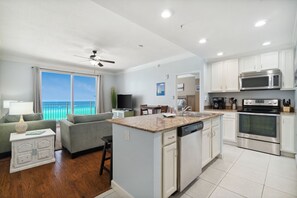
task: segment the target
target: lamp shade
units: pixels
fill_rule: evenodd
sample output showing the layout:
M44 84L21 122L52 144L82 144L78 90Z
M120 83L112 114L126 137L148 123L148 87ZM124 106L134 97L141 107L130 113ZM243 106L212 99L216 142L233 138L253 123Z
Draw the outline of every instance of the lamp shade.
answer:
M32 114L33 112L33 102L11 102L10 105L9 110L9 114L12 115L17 115Z
M3 108L9 108L10 107L10 103L13 102L18 102L15 100L4 100L3 103Z

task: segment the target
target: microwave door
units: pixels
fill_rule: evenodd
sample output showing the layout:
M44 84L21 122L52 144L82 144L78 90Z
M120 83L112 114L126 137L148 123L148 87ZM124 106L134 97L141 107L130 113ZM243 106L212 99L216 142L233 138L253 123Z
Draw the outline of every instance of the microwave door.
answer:
M270 84L271 82L271 78L269 76L265 75L266 76L249 77L242 77L240 81L241 90L248 90L263 89L267 89L271 88Z

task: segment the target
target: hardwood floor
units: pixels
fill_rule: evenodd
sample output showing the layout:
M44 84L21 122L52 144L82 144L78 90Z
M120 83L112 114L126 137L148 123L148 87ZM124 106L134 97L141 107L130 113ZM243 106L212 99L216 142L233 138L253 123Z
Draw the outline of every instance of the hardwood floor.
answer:
M71 159L70 154L63 150L55 151L56 162L10 174L9 171L10 161L10 157L2 159L0 159L0 198L24 198L57 197L68 197L75 198L77 197L92 198L110 189L109 179L109 175L105 170L102 176L99 175L99 169L102 153L102 151L98 151L80 156L74 159Z

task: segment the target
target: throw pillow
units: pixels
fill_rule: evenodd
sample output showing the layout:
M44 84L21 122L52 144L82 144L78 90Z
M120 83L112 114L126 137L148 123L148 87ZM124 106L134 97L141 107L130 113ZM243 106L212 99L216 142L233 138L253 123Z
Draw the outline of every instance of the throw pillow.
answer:
M31 114L23 115L24 122L25 121L29 121L42 120L43 118L43 114L41 113L33 113L35 114Z
M5 123L18 122L20 121L20 115L6 115L5 118Z
M108 112L109 113L102 113L94 115L74 115L73 118L74 122L73 122L74 124L79 123L91 122L100 121L108 119L111 119L112 117L112 113Z

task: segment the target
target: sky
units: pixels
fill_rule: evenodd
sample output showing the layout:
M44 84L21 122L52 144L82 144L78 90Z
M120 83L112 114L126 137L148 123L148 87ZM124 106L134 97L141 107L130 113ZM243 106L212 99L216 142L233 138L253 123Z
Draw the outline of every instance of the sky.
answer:
M64 74L48 72L42 72L42 101L71 101L71 75L69 74ZM74 101L95 101L96 97L96 81L95 77L78 76L74 76Z

